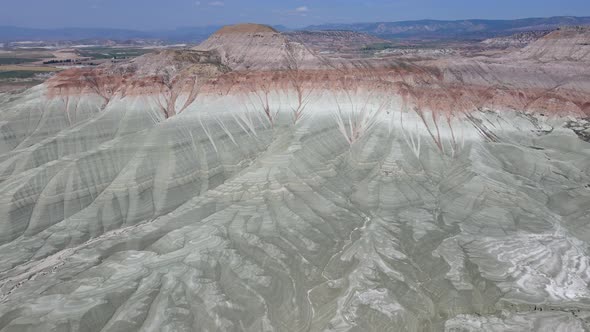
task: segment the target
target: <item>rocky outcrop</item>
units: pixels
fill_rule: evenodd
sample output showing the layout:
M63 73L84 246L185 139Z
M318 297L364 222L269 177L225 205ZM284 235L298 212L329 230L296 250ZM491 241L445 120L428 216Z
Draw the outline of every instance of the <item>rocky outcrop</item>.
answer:
M590 62L590 27L566 27L555 31L547 35L526 47L519 55L524 58L544 62L559 61Z
M526 46L533 42L534 42L552 32L554 30L541 30L537 31L530 31L518 33L508 36L490 38L483 41L481 43L487 47L498 48L509 48L507 47L521 48Z
M320 62L314 54L302 45L291 40L271 27L255 24L240 24L240 25L225 27L216 32L212 36L195 48L197 50L214 51L219 54L224 64L235 70L253 70L286 69L294 63L301 68L319 67Z

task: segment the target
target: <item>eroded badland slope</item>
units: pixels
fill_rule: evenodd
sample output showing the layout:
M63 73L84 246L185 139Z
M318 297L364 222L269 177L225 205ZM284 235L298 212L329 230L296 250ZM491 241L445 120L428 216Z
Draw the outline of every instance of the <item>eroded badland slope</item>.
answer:
M223 28L194 50L164 51L117 65L64 71L47 82L15 96L0 95L0 331L53 331L215 330L256 331L519 330L583 331L588 328L590 267L590 164L589 121L590 71L584 49L589 42L586 30L562 30L546 35L522 50L495 57L454 57L412 62L393 57L356 59L329 57L266 26L249 24Z

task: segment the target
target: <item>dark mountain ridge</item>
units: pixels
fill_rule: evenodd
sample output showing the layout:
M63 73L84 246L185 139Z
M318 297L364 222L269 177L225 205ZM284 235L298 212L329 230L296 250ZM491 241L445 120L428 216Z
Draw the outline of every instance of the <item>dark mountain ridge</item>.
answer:
M554 29L563 26L590 25L590 17L580 17L561 16L545 18L530 18L510 20L491 20L477 19L446 21L442 20L425 20L390 22L357 23L349 24L329 24L309 26L305 30L349 30L371 34L381 38L400 39L408 38L425 39L482 39L513 34L517 32Z

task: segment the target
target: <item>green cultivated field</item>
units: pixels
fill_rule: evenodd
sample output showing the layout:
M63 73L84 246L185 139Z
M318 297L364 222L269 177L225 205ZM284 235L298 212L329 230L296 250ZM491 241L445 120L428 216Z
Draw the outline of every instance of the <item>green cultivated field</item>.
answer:
M33 62L41 60L39 59L30 58L10 57L0 57L0 65L12 65Z
M13 71L0 71L0 79L21 79L32 78L37 74L41 73L43 72L37 71L20 70L17 70Z

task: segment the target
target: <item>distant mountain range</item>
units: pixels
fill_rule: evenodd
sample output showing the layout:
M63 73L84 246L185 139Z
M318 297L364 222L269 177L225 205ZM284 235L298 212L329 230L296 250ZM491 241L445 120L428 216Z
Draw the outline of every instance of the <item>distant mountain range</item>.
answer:
M329 24L310 26L305 30L348 30L370 34L381 38L392 39L398 38L403 39L413 38L422 39L483 39L493 37L503 36L525 31L548 30L564 26L590 25L590 17L563 17L537 18L530 18L510 20L482 20L478 19L449 21L433 20L427 20L392 22L361 23L353 24Z
M289 29L283 26L274 26L278 31L303 30L346 30L364 33L387 39L484 39L492 37L504 36L524 31L547 30L557 28L561 26L590 25L590 17L563 17L537 18L530 18L511 20L481 20L477 19L449 21L437 20L421 20L413 21L315 25L300 29ZM88 39L130 40L135 39L155 39L170 42L190 42L197 43L205 39L221 26L193 27L178 28L173 30L149 31L142 31L122 29L94 28L37 29L6 26L0 26L0 42L28 40L35 41L81 40Z

